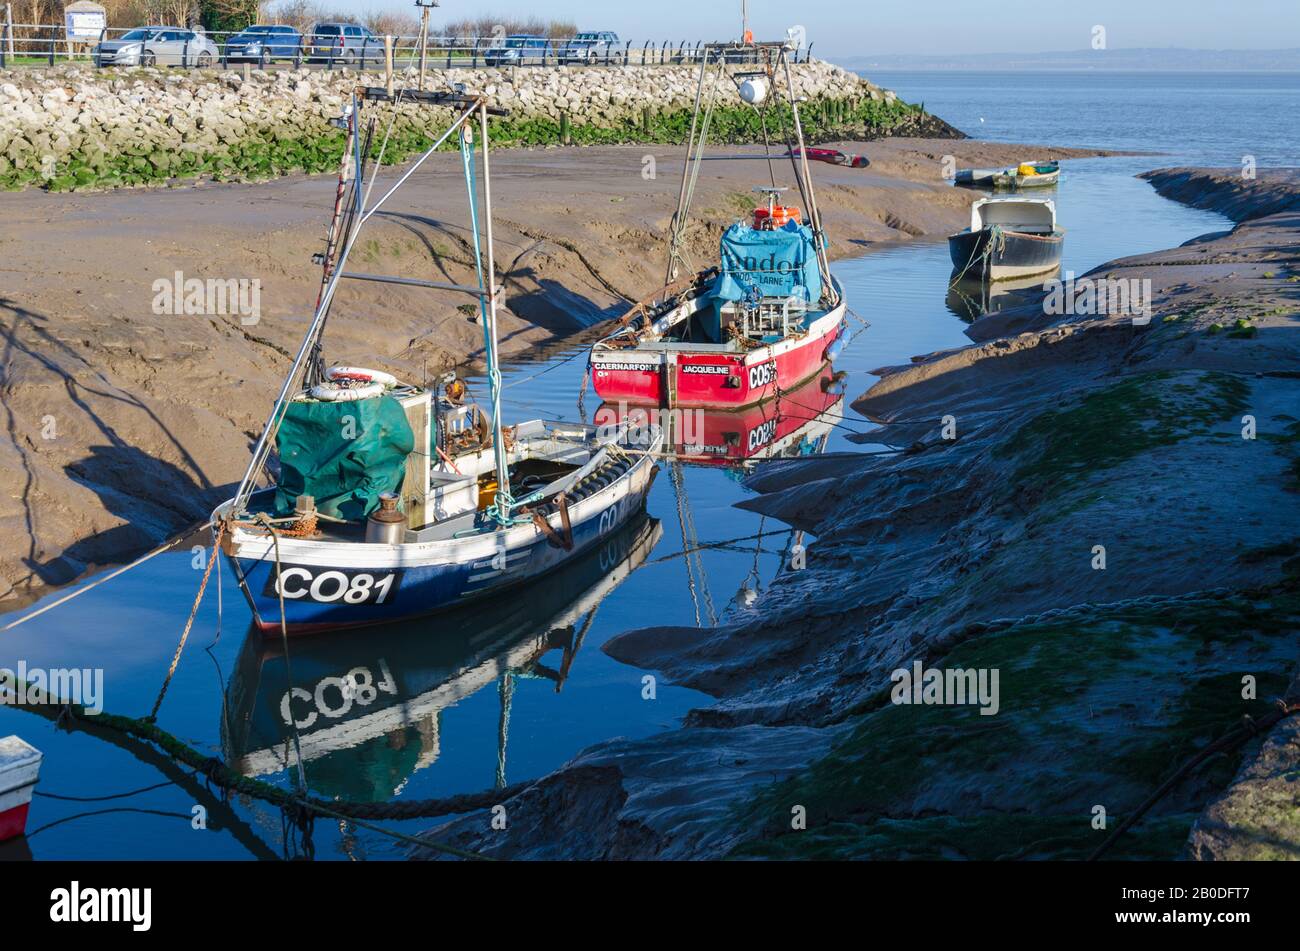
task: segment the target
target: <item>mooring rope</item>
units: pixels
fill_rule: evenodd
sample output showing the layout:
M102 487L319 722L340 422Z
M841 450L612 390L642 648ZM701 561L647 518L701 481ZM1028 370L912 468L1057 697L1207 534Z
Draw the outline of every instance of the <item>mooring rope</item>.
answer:
M210 522L178 535L130 563L71 592L58 599L7 624L0 631L10 630L82 595L169 550L189 537L212 527L214 523Z
M1001 227L997 225L991 225L989 239L984 242L982 248L978 242L973 250L966 264L954 279L950 281L948 286L951 290L963 279L970 268L976 261L987 262L995 253L1000 254L1005 249L1006 237Z
M157 697L150 713L146 719L150 722L155 721L172 679L175 673L196 617L214 567L219 559L219 547L226 528L224 522L218 525L214 537L212 553L208 560L196 597Z
M211 784L231 793L258 799L297 815L300 810L343 819L361 824L361 820L405 820L435 818L489 808L523 792L535 784L536 780L523 781L504 788L434 799L380 803L339 800L326 801L289 791L235 771L224 762L193 747L157 726L142 719L109 713L87 714L83 705L67 701L44 703L37 700L44 692L29 683L21 703L16 692L10 699L14 706L58 722L66 729L102 728L126 735L155 747L174 761L193 770ZM426 847L467 858L478 856L471 852L421 840Z
M258 518L270 534L273 542L276 578L275 588L278 596L282 645L287 680L290 694L295 688L290 661L290 655L287 636L287 626L285 602L281 583L282 571L279 544L279 534L265 514L259 514ZM301 751L300 738L296 720L291 717L290 721L293 728L292 736L296 762L296 771L294 775L300 794L305 794L308 787L306 780Z
M1135 824L1180 781L1206 760L1215 754L1233 749L1271 728L1285 718L1300 712L1300 703L1287 703L1279 698L1276 708L1260 718L1243 717L1240 725L1206 747L1189 759L1148 797L1134 812L1127 816L1101 844L1088 856L1087 861L1095 861L1107 852L1124 832Z

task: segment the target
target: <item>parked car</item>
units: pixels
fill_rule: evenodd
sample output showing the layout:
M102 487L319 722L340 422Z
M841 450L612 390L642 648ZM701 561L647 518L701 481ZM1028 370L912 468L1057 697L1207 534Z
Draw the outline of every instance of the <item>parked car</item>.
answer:
M623 63L626 52L616 33L605 31L601 32L582 32L575 35L559 52L559 63L566 64Z
M504 41L487 49L483 55L484 63L489 66L516 65L533 65L544 64L549 56L554 56L550 42L547 38L536 35L514 35L505 37Z
M253 25L230 37L225 43L225 55L229 61L255 61L266 64L276 59L294 58L300 54L302 35L291 26L275 25Z
M384 42L366 27L349 23L320 23L313 26L311 33L303 38L304 52L309 59L331 61L347 65L381 64L384 60Z
M93 50L94 62L100 66L185 66L209 67L215 64L219 55L218 47L203 32L175 27L158 26L138 28L128 32L119 39L100 43Z

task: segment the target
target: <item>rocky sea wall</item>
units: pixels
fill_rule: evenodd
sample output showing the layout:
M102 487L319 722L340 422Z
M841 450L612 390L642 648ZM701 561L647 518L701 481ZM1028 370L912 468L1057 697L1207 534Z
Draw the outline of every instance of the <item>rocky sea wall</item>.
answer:
M383 85L383 75L352 70L174 70L147 68L97 70L88 66L71 65L53 68L0 70L0 189L39 187L57 191L149 184L205 177L220 180L261 180L294 171L321 172L337 168L345 133L331 125L356 85ZM690 125L699 70L689 66L591 68L587 67L503 68L432 70L424 88L439 89L458 82L510 111L493 120L494 144L525 147L645 142L663 144L684 142ZM800 112L808 141L900 135L961 135L946 124L853 73L819 60L791 67L796 93L806 99ZM451 119L450 110L407 103L399 106L384 155L385 163L401 161L426 147ZM758 111L740 102L729 79L721 79L720 105L713 114L710 141L728 143L762 141L763 125ZM773 102L766 120L778 141L790 111ZM397 76L398 85L415 85L414 69Z

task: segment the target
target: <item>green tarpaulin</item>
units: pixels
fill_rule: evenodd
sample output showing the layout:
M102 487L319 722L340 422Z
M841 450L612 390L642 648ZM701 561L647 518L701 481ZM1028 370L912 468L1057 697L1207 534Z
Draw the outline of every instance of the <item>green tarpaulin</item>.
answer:
M414 447L414 436L402 406L390 396L346 402L290 402L276 437L281 466L276 497L277 514L292 512L297 495L314 495L317 509L326 515L347 520L360 520L378 507L378 495L401 490L407 457Z

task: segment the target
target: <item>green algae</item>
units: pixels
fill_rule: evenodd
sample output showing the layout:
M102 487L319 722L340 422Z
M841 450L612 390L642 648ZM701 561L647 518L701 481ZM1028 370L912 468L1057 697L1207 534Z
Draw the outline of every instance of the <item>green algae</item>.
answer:
M136 140L115 147L90 139L80 150L62 158L50 174L30 152L21 167L5 158L0 167L0 189L17 190L31 186L60 191L167 183L177 179L262 180L294 172L319 173L337 171L345 141L343 132L325 124L324 119L314 119L297 126L254 129L235 142L203 146L188 142L151 142ZM496 147L536 147L560 145L681 144L688 138L692 115L690 109L656 111L644 110L607 125L583 123L566 114L557 119L494 117L490 124L491 140ZM847 137L869 137L888 134L901 125L925 116L921 110L900 100L891 101L864 99L844 100L832 110L820 98L800 109L806 138L811 142ZM383 156L384 164L397 164L426 150L441 131L442 110L422 112L418 121L404 117L393 125ZM739 106L715 108L710 128L710 142L738 144L763 141L763 120L754 109ZM768 129L779 130L789 123L790 108L774 104L767 112ZM379 158L380 141L372 144L371 158ZM459 148L454 138L443 147L449 151Z
M1185 383L1170 370L1136 375L1086 395L1071 409L1044 411L993 452L998 458L1015 458L1019 460L1012 482L1033 484L1050 498L1083 481L1099 471L1117 466L1146 452L1209 433L1215 425L1228 420L1245 408L1250 385L1237 375L1220 372L1197 372L1195 383Z
M999 668L1001 712L983 718L975 707L889 705L854 718L846 735L827 755L786 781L773 784L737 807L731 821L755 833L735 851L735 856L976 858L1083 857L1100 843L1090 809L1104 804L1112 826L1196 752L1237 725L1243 715L1263 715L1288 683L1293 657L1293 633L1300 620L1300 594L1281 589L1263 596L1145 602L1081 611L973 637L928 667ZM1115 858L1174 858L1206 800L1229 782L1241 762L1240 748L1203 766L1114 848ZM796 804L807 810L807 830L791 830L791 809ZM1242 677L1256 677L1255 698L1242 697Z

